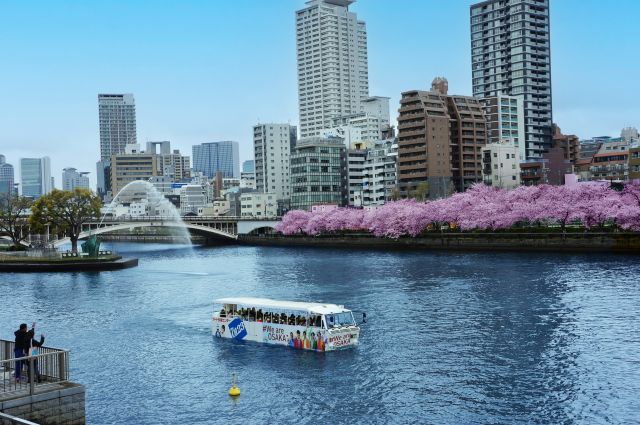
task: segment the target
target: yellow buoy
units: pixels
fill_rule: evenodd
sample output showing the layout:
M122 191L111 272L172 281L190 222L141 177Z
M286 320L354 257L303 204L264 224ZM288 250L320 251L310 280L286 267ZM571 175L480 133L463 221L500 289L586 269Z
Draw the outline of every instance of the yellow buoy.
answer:
M228 392L231 397L236 397L240 395L240 390L237 386L237 378L235 373L233 374L232 375L232 385Z

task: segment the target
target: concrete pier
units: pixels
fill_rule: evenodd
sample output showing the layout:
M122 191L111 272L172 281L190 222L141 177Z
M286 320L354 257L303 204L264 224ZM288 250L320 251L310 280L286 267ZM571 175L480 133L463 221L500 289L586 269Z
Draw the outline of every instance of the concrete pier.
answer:
M83 385L71 381L69 374L69 351L50 347L39 347L38 355L21 357L17 359L13 358L14 348L14 341L0 340L0 414L0 425L11 424L26 424L33 423L41 425L77 425L86 423L85 414L85 389ZM16 378L16 371L21 371L20 379Z

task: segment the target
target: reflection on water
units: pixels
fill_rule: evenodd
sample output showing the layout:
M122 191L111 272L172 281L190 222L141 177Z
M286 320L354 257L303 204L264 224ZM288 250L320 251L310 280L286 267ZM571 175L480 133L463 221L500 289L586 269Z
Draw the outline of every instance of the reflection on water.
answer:
M640 269L636 257L593 255L457 253L388 253L376 251L234 247L208 248L142 244L117 245L116 250L140 257L140 267L111 273L42 274L32 275L4 274L0 282L3 303L0 312L0 335L7 339L20 322L38 321L50 345L72 348L72 376L86 385L89 424L182 422L187 423L555 423L577 424L634 422L640 407L636 399L640 389L639 361L640 297L637 281ZM367 313L358 349L326 354L215 339L208 330L213 298L236 295L333 302ZM242 395L235 402L227 396L231 374L237 372Z

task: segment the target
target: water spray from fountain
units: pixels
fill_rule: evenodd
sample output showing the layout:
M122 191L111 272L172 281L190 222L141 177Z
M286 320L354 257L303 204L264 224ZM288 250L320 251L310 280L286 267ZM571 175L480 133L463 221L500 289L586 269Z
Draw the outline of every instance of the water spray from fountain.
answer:
M143 217L148 216L152 222L155 217L162 216L162 227L168 229L173 237L176 243L191 245L191 239L190 234L177 208L156 189L149 181L137 180L127 184L116 194L107 208L100 221L100 226L108 214L113 215L115 209L120 205L129 204L146 200L147 204L147 210L146 215L138 215L135 217Z

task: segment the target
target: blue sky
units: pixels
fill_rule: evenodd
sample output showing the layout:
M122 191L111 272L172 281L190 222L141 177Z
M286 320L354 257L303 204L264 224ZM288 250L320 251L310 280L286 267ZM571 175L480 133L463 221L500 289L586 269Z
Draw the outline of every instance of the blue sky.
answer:
M259 122L298 122L294 11L304 5L304 0L177 0L43 1L0 0L0 151L17 168L20 157L50 155L57 186L61 184L61 168L71 166L90 172L95 185L95 162L99 156L97 93L132 92L136 99L139 143L149 140L171 140L172 146L190 155L192 144L208 141L235 140L240 143L241 160L252 158L252 126ZM583 138L599 135L618 135L622 126L640 126L640 28L636 20L640 13L640 2L633 0L551 0L552 66L554 119L566 133L574 133ZM428 87L434 76L447 76L451 93L471 95L468 9L473 0L359 0L351 7L368 26L370 94L391 97L391 114L395 116L401 91Z

